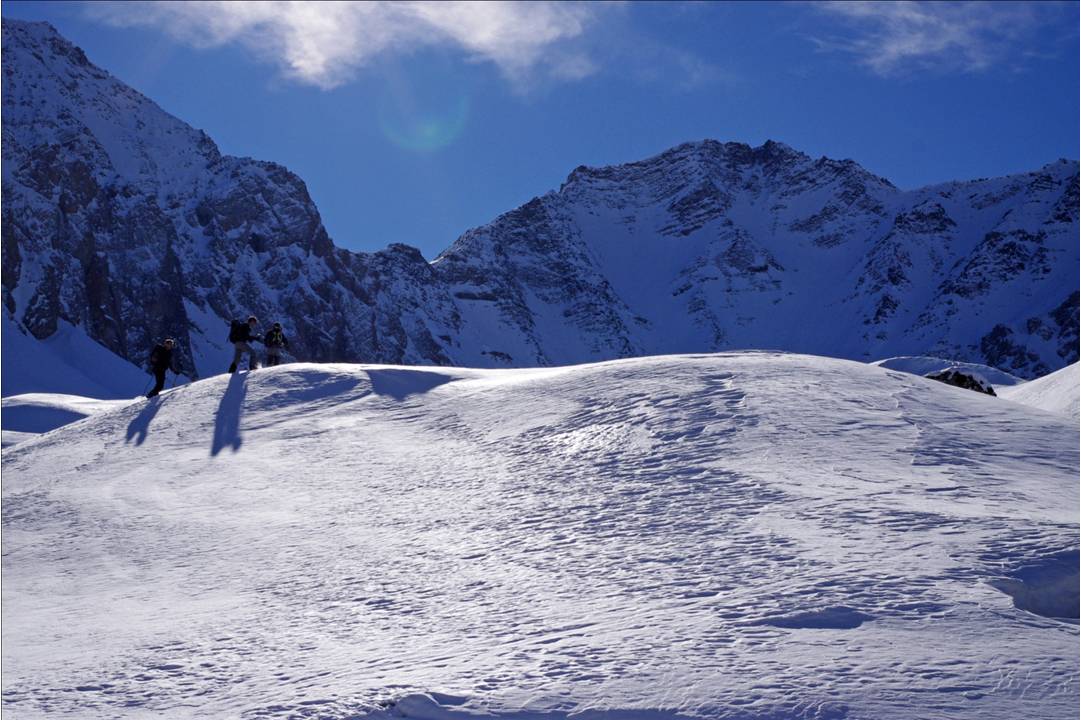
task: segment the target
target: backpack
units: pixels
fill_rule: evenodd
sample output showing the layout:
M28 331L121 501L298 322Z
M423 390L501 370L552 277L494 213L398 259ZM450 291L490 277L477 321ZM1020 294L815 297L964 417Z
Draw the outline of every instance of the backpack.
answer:
M163 367L168 367L171 361L171 351L159 344L153 348L149 356L149 365L153 368Z
M282 331L273 329L267 333L265 344L271 347L282 347L284 344L284 339Z
M248 336L248 330L247 325L245 322L238 320L233 320L231 323L230 329L228 337L228 342L234 343L246 340Z

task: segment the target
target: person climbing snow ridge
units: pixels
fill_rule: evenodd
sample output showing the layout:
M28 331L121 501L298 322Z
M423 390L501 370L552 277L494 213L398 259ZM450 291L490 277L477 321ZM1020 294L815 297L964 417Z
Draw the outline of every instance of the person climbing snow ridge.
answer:
M228 341L234 344L235 350L233 361L229 367L228 373L235 373L238 365L244 353L249 355L249 370L254 370L258 368L258 359L250 343L261 341L256 332L257 320L256 316L249 316L246 323L235 319L231 324Z
M289 349L289 344L287 339L283 333L281 323L275 322L271 330L267 332L263 339L263 342L266 349L266 363L267 367L279 365L282 349Z
M177 375L178 371L173 367L172 356L175 343L172 338L166 338L163 342L155 345L150 354L149 359L150 370L155 377L155 385L146 396L148 399L157 396L164 387L166 372L171 369Z

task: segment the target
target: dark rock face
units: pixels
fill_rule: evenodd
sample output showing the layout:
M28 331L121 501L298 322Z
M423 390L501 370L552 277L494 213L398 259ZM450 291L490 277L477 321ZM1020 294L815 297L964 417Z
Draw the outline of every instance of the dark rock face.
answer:
M991 385L985 380L976 376L958 369L950 368L939 372L929 373L925 377L954 386L994 396L996 395Z
M431 268L418 253L392 249L366 256L335 249L302 181L279 164L222 156L209 137L161 111L156 105L96 67L48 25L4 20L4 164L15 169L3 189L3 304L10 316L40 339L50 336L60 320L76 325L117 354L139 364L155 341L167 335L179 338L178 363L191 375L219 372L227 355L227 319L255 314L266 321L282 320L297 356L307 359L408 363L449 362L429 329L454 318L449 298L430 288ZM105 145L91 128L114 127Z
M153 343L165 335L179 338L178 361L192 375L222 372L232 352L226 340L229 319L254 314L264 323L282 321L295 355L305 360L484 366L550 365L649 354L761 347L863 359L930 354L993 365L1031 378L1078 358L1078 163L1062 161L1025 175L902 191L849 160L815 159L772 140L759 147L709 140L681 145L646 160L608 168L577 167L561 187L464 234L433 263L402 244L369 255L335 248L301 179L277 164L222 155L208 135L181 122L102 70L47 25L4 20L2 299L7 316L40 339L66 321L119 355L140 364Z
M1040 360L1036 354L1027 350L1025 346L1014 338L1014 331L1006 325L999 324L980 339L980 348L989 365L1001 369L1013 369L1021 372L1034 367L1038 376L1051 371Z

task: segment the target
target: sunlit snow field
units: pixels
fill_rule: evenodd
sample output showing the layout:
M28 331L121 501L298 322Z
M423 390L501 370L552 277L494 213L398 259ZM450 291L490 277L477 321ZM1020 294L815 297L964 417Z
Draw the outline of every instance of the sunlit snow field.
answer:
M3 708L5 717L130 717L693 718L1076 718L1078 703L1078 426L1074 419L872 365L789 354L732 353L635 359L555 369L487 370L299 364L204 380L149 400L103 407L87 418L12 446L3 452Z

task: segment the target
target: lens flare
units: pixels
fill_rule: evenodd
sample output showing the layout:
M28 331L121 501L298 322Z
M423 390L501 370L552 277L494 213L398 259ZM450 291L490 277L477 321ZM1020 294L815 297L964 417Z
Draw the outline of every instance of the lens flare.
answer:
M466 125L469 113L469 99L465 95L461 95L436 107L430 106L406 111L400 105L396 107L391 103L382 103L379 113L379 125L386 138L399 147L416 152L429 152L441 149L451 144L460 136Z

